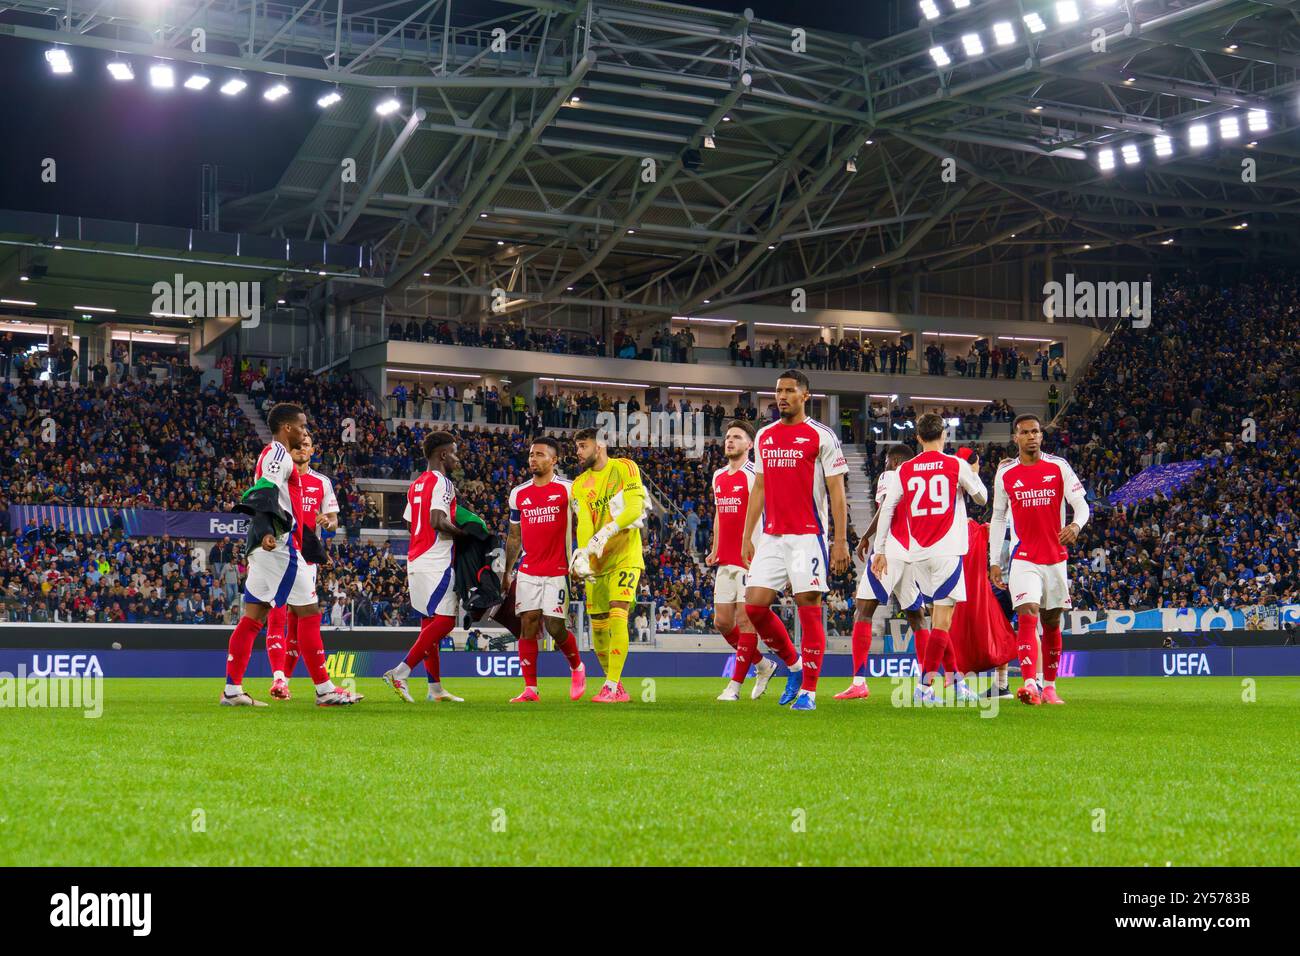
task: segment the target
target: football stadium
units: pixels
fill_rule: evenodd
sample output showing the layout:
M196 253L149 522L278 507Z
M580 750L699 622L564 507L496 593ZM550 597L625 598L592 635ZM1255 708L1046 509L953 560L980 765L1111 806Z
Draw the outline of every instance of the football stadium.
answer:
M1276 0L886 0L859 2L604 0L3 0L0 10L0 614L0 863L67 887L93 868L357 867L610 868L619 880L668 868L871 867L900 879L993 867L1023 881L1047 867L1108 874L1293 865L1300 827L1297 498L1300 434L1300 4ZM1149 917L1249 927L1252 901L1235 869L1138 908L1108 889L1090 919ZM77 886L38 906L53 927L107 925Z

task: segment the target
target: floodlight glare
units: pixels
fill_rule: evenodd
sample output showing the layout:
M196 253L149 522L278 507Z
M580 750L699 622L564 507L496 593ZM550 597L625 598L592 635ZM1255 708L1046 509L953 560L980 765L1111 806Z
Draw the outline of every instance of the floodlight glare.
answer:
M289 94L289 88L283 83L276 83L264 91L263 97L270 102L275 102Z
M163 64L156 64L150 67L150 82L153 87L159 89L169 89L174 87L174 72L171 66Z
M209 76L195 73L185 81L184 86L189 89L197 91L201 91L207 88L211 81Z
M936 19L940 16L940 12L934 0L920 0L919 6L924 17L928 20L932 20Z
M119 61L115 61L107 64L107 69L114 80L121 81L129 81L134 79L133 68L129 62Z
M970 0L952 0L952 5L955 10L960 10L968 8L970 5Z
M1058 20L1061 24L1076 23L1080 17L1079 9L1075 0L1059 0L1056 4L1056 9Z
M1222 139L1229 140L1238 138L1240 134L1240 126L1238 118L1235 114L1221 117L1219 124L1220 128L1220 135Z
M1263 132L1268 130L1269 126L1269 121L1267 112L1261 109L1253 109L1248 112L1247 119L1248 127L1251 132Z
M1138 165L1140 161L1140 156L1138 148L1135 144L1130 143L1124 145L1121 150L1124 161L1126 165L1131 166Z
M230 96L236 95L243 91L247 86L246 82L239 78L233 78L224 83L220 88L220 92L225 95Z
M1208 145L1209 141L1209 137L1208 126L1202 122L1191 126L1188 131L1189 143L1193 148L1202 148Z
M375 108L377 114L381 116L387 116L397 111L400 107L400 102L395 98L388 98L377 104Z
M945 67L951 63L951 59L944 48L941 45L930 48L929 53L937 67Z
M1047 29L1046 24L1037 12L1025 14L1022 19L1028 29L1033 34L1041 33Z
M45 58L54 74L69 74L73 72L73 68L67 50L61 47L54 47L45 51Z
M1154 140L1154 147L1156 155L1163 158L1172 155L1172 141L1170 136L1166 135L1157 135Z
M961 41L967 56L973 57L983 54L984 48L981 39L977 33L970 33L962 36Z
M317 105L322 108L327 108L341 101L341 95L338 90L333 90L320 97L317 101Z
M1115 167L1114 149L1109 148L1105 148L1098 151L1098 162L1099 168L1103 171L1112 171Z
M1015 43L1016 37L1014 29L1012 25L1009 21L999 21L993 25L993 29L995 40L998 46L1007 46Z

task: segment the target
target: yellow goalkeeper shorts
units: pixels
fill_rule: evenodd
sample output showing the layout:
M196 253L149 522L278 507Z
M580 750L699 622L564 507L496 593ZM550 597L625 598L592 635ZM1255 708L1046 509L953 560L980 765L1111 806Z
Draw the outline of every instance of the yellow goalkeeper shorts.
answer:
M627 568L610 571L589 579L585 584L587 609L590 615L608 614L612 602L625 602L631 605L635 604L641 569L637 568Z

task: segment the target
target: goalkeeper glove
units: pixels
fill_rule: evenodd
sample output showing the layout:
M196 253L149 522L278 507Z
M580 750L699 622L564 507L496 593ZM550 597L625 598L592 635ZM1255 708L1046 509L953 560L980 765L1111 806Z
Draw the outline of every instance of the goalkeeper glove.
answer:
M619 529L615 522L610 522L593 535L586 547L588 554L595 559L601 557L609 541Z
M578 549L573 553L570 568L570 573L575 577L581 580L591 577L593 572L590 561L590 557L585 549Z

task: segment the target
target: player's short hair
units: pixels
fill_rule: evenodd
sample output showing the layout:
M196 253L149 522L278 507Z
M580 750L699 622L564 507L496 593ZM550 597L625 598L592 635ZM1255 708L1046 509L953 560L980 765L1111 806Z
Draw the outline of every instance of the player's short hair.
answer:
M279 431L282 427L294 421L300 416L305 416L305 411L301 406L292 403L282 402L273 406L268 415L268 426L273 435Z
M598 439L598 431L594 428L582 428L574 436L575 443L581 441L587 440L594 441Z
M887 462L898 461L902 461L911 457L911 450L905 446L900 444L889 446L889 448L886 452L885 457Z
M1016 417L1013 421L1011 429L1013 436L1017 430L1020 422L1032 420L1039 425L1040 431L1042 428L1042 420L1036 415L1032 413L1024 413Z
M550 436L538 436L532 439L531 444L535 445L540 444L549 447L558 458L561 453L559 442L554 438Z
M778 376L778 381L782 379L789 379L794 381L805 391L810 391L810 385L807 377L802 371L795 369L787 369Z
M756 438L756 432L752 423L745 420L735 419L728 424L726 430L728 431L734 428L740 430L745 433L751 442Z
M455 437L450 431L435 431L428 434L423 441L422 450L426 460L431 460L438 449L455 442Z
M919 416L916 423L916 430L918 438L922 441L935 441L943 436L946 425L941 415L933 412L927 412Z

